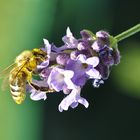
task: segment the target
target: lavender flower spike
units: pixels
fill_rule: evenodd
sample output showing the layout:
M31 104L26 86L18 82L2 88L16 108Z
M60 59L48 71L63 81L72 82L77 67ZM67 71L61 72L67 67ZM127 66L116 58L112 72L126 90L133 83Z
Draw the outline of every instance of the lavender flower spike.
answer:
M50 44L48 40L44 39L44 48L40 48L48 53L45 57L45 61L38 65L36 70L39 77L42 80L40 81L31 80L38 86L37 90L33 88L30 88L29 91L31 94L30 96L32 100L39 100L47 98L46 93L48 94L50 93L46 91L58 92L63 91L66 97L59 104L58 108L60 112L65 111L69 109L69 107L73 108L77 107L79 103L85 106L85 108L88 108L89 104L87 100L80 95L81 90L90 78L94 87L98 88L109 76L112 65L117 65L120 61L120 53L117 47L117 42L113 43L114 39L110 34L105 31L98 31L95 35L91 31L85 30L81 31L82 38L76 39L68 27L66 31L66 35L62 39L64 43L61 47L57 47L53 44Z

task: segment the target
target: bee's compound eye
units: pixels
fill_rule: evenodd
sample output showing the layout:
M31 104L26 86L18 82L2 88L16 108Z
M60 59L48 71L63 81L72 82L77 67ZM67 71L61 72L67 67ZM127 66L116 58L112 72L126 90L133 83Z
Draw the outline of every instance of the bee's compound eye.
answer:
M34 56L38 57L42 59L43 58L44 58L44 60L47 55L47 53L42 50L39 49L38 51L34 53Z

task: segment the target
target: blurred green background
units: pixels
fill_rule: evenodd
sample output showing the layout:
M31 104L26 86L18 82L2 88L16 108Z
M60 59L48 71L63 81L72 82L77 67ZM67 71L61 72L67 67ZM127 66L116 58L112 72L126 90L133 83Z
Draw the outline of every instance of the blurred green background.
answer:
M12 99L9 90L4 91L0 91L0 140L72 140L86 140L84 139L93 140L139 140L140 138L140 33L139 33L119 43L122 58L120 64L113 68L109 79L98 89L93 88L90 82L88 82L82 91L82 95L87 98L90 103L88 110L79 105L75 110L70 109L69 111L61 113L57 109L59 104L63 97L61 94L51 94L46 101L39 101L37 102L31 101L28 96L23 105L16 105ZM86 28L95 32L102 29L109 31L111 35L116 35L140 22L140 0L135 0L131 1L125 0L124 1L118 0L43 0L0 0L0 71L12 63L17 55L24 50L38 47L43 43L42 39L47 38L50 42L54 42L58 46L62 45L61 37L65 35L65 31L68 25L76 38L80 37L79 31Z

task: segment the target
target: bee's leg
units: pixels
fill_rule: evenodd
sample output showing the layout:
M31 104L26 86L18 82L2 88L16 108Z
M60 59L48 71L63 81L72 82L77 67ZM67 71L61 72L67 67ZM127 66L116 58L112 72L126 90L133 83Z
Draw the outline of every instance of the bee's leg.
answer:
M31 85L32 81L32 73L28 73L27 80L28 84L32 87L34 86Z
M36 90L39 90L39 86L37 89L36 86L35 87L32 81L32 73L28 73L27 81L30 87L31 87Z

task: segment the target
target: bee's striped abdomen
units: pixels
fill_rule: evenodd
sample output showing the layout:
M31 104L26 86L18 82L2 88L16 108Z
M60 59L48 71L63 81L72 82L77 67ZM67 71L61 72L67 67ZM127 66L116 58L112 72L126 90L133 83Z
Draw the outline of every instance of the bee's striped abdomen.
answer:
M25 73L22 71L21 70L18 74L17 71L17 69L14 69L10 74L9 79L10 85L10 89L12 96L12 97L17 104L21 104L24 100L26 96L26 81L27 77Z

